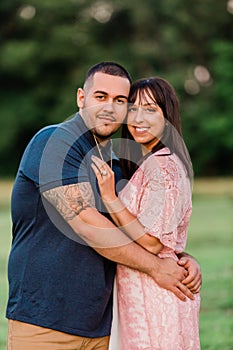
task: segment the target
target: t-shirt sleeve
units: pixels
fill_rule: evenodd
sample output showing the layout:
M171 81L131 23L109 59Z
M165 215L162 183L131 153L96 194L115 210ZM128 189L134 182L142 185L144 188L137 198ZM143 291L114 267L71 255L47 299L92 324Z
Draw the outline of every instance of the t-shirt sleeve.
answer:
M141 192L141 196L138 205L137 216L139 220L145 228L145 232L158 238L161 242L164 245L175 250L178 239L178 227L182 222L189 201L188 180L179 166L171 157L157 157L153 156L146 160L144 170L144 177Z
M89 181L87 171L85 156L82 151L82 147L80 147L78 140L75 140L72 134L60 127L55 128L46 128L35 135L31 142L29 144L24 154L21 165L21 171L38 186L41 192L60 186L81 182Z

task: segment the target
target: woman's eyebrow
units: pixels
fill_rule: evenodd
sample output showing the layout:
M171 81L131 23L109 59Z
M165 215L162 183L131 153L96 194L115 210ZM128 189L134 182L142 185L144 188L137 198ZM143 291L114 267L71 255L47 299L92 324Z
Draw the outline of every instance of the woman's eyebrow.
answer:
M157 106L157 103L155 102L150 102L152 103L147 102L139 105L146 107L147 106ZM135 103L131 103L131 105L135 105Z
M155 102L148 102L144 105L157 105L157 102L153 101Z

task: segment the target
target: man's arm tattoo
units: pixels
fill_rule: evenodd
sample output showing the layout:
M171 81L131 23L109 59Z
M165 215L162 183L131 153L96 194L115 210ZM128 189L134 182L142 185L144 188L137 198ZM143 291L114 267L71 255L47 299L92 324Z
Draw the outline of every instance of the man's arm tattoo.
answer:
M82 211L90 207L95 207L95 201L93 192L90 183L84 182L83 183L68 185L55 188L47 191L42 194L56 209L62 216L66 221L72 220L75 216L79 215Z

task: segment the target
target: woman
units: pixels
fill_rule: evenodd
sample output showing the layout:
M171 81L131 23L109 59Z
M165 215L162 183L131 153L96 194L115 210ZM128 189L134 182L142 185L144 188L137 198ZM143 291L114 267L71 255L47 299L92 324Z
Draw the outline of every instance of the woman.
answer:
M105 205L116 224L138 243L146 249L162 258L167 257L178 260L177 254L184 251L186 243L188 226L192 209L191 190L192 168L188 153L181 135L181 127L178 101L174 90L166 80L157 77L137 81L132 86L129 98L130 105L127 118L127 124L123 128L122 134L124 143L123 148L123 171L131 177L128 183L119 194L119 199L115 193L114 175L109 166L98 158L93 157L93 169L97 177L101 195ZM159 287L149 276L132 269L118 265L117 270L117 282L121 340L121 350L157 349L164 350L200 350L199 333L199 318L200 298L199 294L195 294L195 299L182 302L172 293Z

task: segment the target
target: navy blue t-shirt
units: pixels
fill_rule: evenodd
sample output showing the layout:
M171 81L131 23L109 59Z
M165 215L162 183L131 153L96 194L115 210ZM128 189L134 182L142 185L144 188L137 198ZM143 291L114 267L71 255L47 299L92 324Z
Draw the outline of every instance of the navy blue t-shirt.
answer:
M6 314L7 318L41 326L76 335L90 337L100 337L110 334L112 314L112 289L116 264L101 256L79 238L70 227L49 203L41 197L42 192L62 185L73 184L81 182L91 182L94 194L97 209L107 215L104 211L96 184L96 179L91 166L91 154L99 155L92 134L87 129L81 117L78 113L75 117L61 124L44 128L36 134L27 147L22 158L16 178L12 194L13 241L8 263L9 291L9 298ZM113 169L116 175L116 182L122 178L118 160L113 158ZM105 160L110 159L110 148L102 149Z

